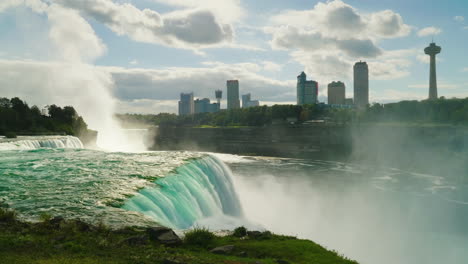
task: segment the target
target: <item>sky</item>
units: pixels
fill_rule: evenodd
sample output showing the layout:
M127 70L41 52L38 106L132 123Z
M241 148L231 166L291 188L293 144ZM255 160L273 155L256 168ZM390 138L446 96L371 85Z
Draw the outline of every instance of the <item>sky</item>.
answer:
M296 76L305 71L309 79L319 81L319 101L326 102L327 84L332 81L344 81L347 97L353 97L352 68L355 62L363 60L369 64L370 80L370 101L383 103L405 100L424 99L428 96L429 58L422 50L433 40L443 48L437 59L439 96L468 98L468 56L465 49L468 45L468 0L435 1L431 0L320 0L78 0L0 0L0 97L17 96L40 106L55 103L74 104L72 98L96 97L94 104L99 104L99 97L111 97L119 113L142 113L177 112L177 101L181 92L193 92L196 98L214 98L214 91L219 88L226 92L226 80L239 79L241 94L250 93L264 105L294 103L296 99Z

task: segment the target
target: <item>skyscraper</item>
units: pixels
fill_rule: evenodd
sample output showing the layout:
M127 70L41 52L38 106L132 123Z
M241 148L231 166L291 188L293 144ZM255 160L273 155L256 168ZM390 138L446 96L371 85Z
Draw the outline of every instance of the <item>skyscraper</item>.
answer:
M367 62L363 62L359 61L354 66L354 103L356 107L361 108L366 107L369 103L369 74Z
M181 93L180 96L180 101L178 102L179 110L179 115L186 115L193 114L194 112L194 100L193 93Z
M333 82L328 85L328 104L331 105L344 105L345 103L345 85L343 82L337 81L339 82Z
M297 104L300 105L309 104L313 104L317 103L318 89L318 83L315 81L307 81L307 77L305 73L303 71L297 78Z
M436 54L439 54L441 51L441 47L436 45L435 43L430 43L430 45L424 49L425 53L426 54L430 56L430 73L429 94L429 99L437 99L438 97L437 85L436 68Z
M227 83L227 109L235 109L240 108L239 91L239 81L237 80L228 80Z

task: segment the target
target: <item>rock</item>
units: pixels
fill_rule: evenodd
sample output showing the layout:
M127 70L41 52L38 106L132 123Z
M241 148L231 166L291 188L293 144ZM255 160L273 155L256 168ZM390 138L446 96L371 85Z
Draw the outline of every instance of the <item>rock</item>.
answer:
M48 221L50 225L55 227L59 227L61 223L65 221L65 219L64 218L60 216L57 216L53 218Z
M210 250L211 253L225 255L230 254L234 249L235 248L234 245L225 245L227 246L222 246L214 248L215 249Z
M276 260L276 263L281 264L291 264L287 261L283 260Z
M89 224L78 219L79 220L73 220L73 222L72 222L77 231L84 232L91 231L91 226Z
M149 236L150 240L159 242L160 243L167 245L177 245L182 243L182 241L172 229L164 227L153 227L147 229L147 233Z
M236 254L240 257L246 258L248 256L247 252L243 251L241 252L238 254Z
M131 246L136 246L147 245L148 243L148 236L144 235L139 235L141 236L135 236L127 238L119 242L119 244L127 244Z

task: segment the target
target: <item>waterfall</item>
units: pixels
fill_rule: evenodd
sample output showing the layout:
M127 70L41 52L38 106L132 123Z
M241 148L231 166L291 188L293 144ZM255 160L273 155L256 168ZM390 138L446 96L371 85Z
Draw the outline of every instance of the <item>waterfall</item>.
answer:
M160 224L171 228L182 229L190 228L198 220L210 217L223 216L242 217L242 212L239 200L232 183L232 174L230 170L223 162L212 156L206 156L199 159L195 159L180 167L172 174L155 181L155 186L145 188L136 195L128 200L123 206L125 210L140 212L152 218Z
M55 136L53 137L20 137L16 139L0 139L0 150L32 150L42 148L83 148L83 144L77 137L69 136L61 136L59 137Z

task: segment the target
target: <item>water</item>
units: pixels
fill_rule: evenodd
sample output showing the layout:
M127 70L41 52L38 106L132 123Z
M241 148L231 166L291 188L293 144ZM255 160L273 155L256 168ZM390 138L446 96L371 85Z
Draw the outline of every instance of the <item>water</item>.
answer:
M236 155L183 152L145 152L137 153L107 152L80 148L79 144L67 144L77 139L68 137L11 139L0 139L0 192L0 201L17 210L22 218L34 221L43 213L81 219L95 223L102 222L115 227L132 225L143 226L163 224L180 230L198 225L214 228L232 228L240 225L259 226L278 233L293 235L310 239L363 263L403 264L418 263L466 263L468 243L468 186L459 175L435 175L416 173L398 169L340 162L235 156Z
M245 213L250 220L261 223L266 228L274 232L295 235L315 241L363 263L405 264L422 263L467 263L468 259L468 193L468 185L456 175L434 175L415 173L394 168L368 166L338 162L251 157L240 159L222 156L219 157L228 162L234 173L235 184Z
M78 149L83 148L83 144L78 138L71 136L48 136L38 137L24 136L20 136L20 137L13 139L0 138L0 151L9 150L32 150L42 148L74 148Z

